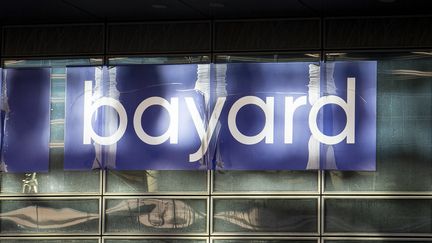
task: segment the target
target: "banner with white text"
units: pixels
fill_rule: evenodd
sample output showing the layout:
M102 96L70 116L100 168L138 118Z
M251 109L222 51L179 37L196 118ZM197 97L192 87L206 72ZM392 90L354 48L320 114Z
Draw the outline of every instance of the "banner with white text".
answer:
M115 170L343 170L372 171L376 169L376 61L351 62L234 63L220 64L195 64L161 65L151 64L90 67L70 67L66 69L64 145L64 170L110 169ZM25 172L32 171L46 171L48 166L49 118L49 69L12 69L3 71L2 97L5 114L2 148L2 166L8 166L7 171ZM25 136L26 153L17 153L23 146Z

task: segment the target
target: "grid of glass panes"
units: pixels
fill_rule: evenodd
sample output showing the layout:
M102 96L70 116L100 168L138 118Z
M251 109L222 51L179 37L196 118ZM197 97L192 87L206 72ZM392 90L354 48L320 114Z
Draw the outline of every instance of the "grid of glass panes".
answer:
M66 65L101 65L101 59L38 61L10 61L5 63L6 67L51 66L52 99L51 106L51 168L48 174L1 174L0 187L0 242L108 242L193 242L233 243L238 242L307 242L328 241L332 243L391 242L432 242L432 172L431 168L432 162L432 53L428 52L401 54L371 54L329 53L326 57L327 61L342 60L378 60L377 109L377 172L347 172L333 171L322 173L311 171L118 171L65 172L62 168L64 105L64 88ZM290 62L294 61L317 62L321 58L317 53L286 55L214 55L216 63L237 62ZM135 64L210 63L209 55L181 57L113 58L109 60L110 65ZM24 185L33 179L37 179L38 192L31 191L31 187Z

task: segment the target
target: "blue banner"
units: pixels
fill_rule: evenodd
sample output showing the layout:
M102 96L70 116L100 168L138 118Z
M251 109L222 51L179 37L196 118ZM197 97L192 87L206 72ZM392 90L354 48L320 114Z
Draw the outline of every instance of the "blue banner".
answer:
M67 67L65 107L65 170L109 169L118 170L195 170L199 169L238 170L375 170L376 150L376 62L370 61L357 62L241 63L214 64L154 65L129 65L109 67ZM9 171L42 171L48 168L47 163L49 132L49 69L17 70L4 71L6 87L4 99L13 112L6 113L3 147L3 160ZM17 153L21 146L25 146L26 154ZM22 135L26 137L23 145Z
M202 73L209 75L209 65L172 65L132 65L113 67L101 71L97 68L69 68L67 78L65 149L65 168L75 170L102 167L120 170L146 170L207 169L203 155L196 159L190 160L190 155L199 150L202 138L195 127L193 118L188 109L193 109L195 120L205 126L205 102L204 93L197 88L198 76L198 69ZM200 81L202 86L209 85L209 81Z
M3 147L4 126L5 111L4 108L4 99L5 95L3 93L4 88L3 85L4 85L3 80L3 72L1 68L0 69L0 157L1 155L1 151L3 151L2 147ZM6 171L6 165L3 160L4 159L1 159L0 164L0 172Z
M216 66L218 76L216 84L226 89L216 89L215 107L223 106L219 117L220 127L219 136L215 144L213 160L214 169L235 170L302 170L313 169L336 170L375 170L376 150L376 62L338 62L330 63L220 64Z
M102 149L101 145L92 142L84 144L83 139L85 108L85 99L85 84L91 84L87 88L95 91L90 98L90 102L103 96L102 89L102 85L103 71L102 67L67 67L66 86L65 109L65 147L64 166L66 170L77 170L103 168ZM93 128L98 132L104 127L102 121L102 111L95 111L92 117L89 118Z
M310 133L307 121L310 105L307 100L309 84L312 90L319 84L319 75L315 84L310 84L309 73L309 65L316 65L307 63L271 63L265 64L245 63L243 64L219 64L214 68L224 70L219 71L216 84L225 88L219 88L214 101L215 107L223 106L219 117L220 129L214 150L213 164L215 169L236 170L303 170L307 169L309 153L307 149ZM319 169L317 165L309 169ZM291 115L289 118L284 117Z
M2 108L5 113L3 141L2 148L2 170L8 172L23 172L48 171L49 163L50 114L50 70L46 68L36 68L34 69L3 69L3 76L4 83L2 93Z
M118 94L118 99L124 107L128 118L127 127L124 134L116 145L115 154L110 151L107 156L113 156L109 168L124 170L131 169L175 170L180 169L208 169L202 157L190 161L190 155L199 149L201 143L201 139L194 125L193 118L188 107L188 101L196 112L197 117L204 125L205 113L204 94L195 88L197 77L198 65L145 65L143 66L118 66L110 69L111 77L110 83L117 86L115 91L110 93Z
M376 77L377 69L376 62L372 61L361 61L357 62L335 62L325 63L325 68L323 71L324 76L321 80L321 96L336 96L347 102L347 110L346 112L339 106L333 104L324 106L320 117L318 123L324 134L330 136L334 136L338 134L344 134L343 128L349 129L346 131L347 139L334 144L330 144L321 142L321 147L320 156L322 169L331 170L374 171L376 168L376 98L377 94L376 87Z

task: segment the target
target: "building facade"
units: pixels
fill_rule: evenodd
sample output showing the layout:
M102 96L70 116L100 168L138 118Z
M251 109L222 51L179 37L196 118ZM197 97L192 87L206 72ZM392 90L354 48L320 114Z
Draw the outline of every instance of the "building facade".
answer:
M51 72L51 112L50 173L0 174L0 242L208 242L221 243L244 242L321 242L336 243L387 242L432 242L432 16L402 16L397 17L302 18L146 22L77 24L22 26L2 26L2 68L20 68L49 67ZM102 171L98 170L81 172L63 170L65 73L68 67L130 64L249 63L343 61L370 60L377 61L377 168L376 172L318 171Z

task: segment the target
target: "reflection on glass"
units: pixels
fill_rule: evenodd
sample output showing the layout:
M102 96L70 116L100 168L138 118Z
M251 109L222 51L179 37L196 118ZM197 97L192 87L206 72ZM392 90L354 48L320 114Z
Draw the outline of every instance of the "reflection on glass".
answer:
M217 232L317 232L317 199L215 199L214 204L214 231Z
M90 214L68 208L57 209L42 207L32 206L28 206L30 207L23 208L9 212L0 214L0 219L12 221L18 225L30 228L45 229L60 228L72 226L78 224L95 219L98 219L99 215L97 214Z
M188 239L168 239L164 238L166 239L105 239L104 243L115 243L119 242L124 243L206 243L206 240Z
M29 243L33 242L44 243L99 243L99 240L97 239L46 239L34 238L28 239L24 238L18 239L13 239L10 238L6 239L0 239L0 242L9 243Z
M341 240L337 239L339 240L325 240L325 243L429 243L432 241L430 240L421 240L403 239L385 239L363 240L357 240L347 239Z
M77 233L75 232L89 233L98 231L99 220L98 200L94 199L92 200L5 200L1 201L1 208L0 219L1 233L52 233L56 232L69 233Z
M117 57L109 59L109 65L117 65L148 64L193 64L210 63L210 56L161 56L159 57Z
M19 194L23 193L27 194L68 193L99 193L100 185L100 171L65 171L63 167L63 147L50 148L50 171L47 173L30 173L26 174L22 173L0 173L0 194Z
M331 171L325 173L325 192L365 192L369 191L376 192L405 192L432 191L432 131L430 127L432 123L432 81L432 57L428 55L414 54L401 55L389 54L372 55L358 54L352 54L341 57L336 57L335 60L378 59L377 94L377 172L353 172Z
M5 68L11 68L32 67L54 67L77 66L89 66L102 65L104 59L100 58L90 58L88 59L54 59L48 60L50 59L36 60L5 60L4 63Z
M318 173L315 171L222 171L218 170L214 172L214 192L275 192L298 191L318 192Z
M216 63L263 63L286 62L300 62L319 61L320 57L320 53L309 53L305 54L294 54L290 55L286 54L282 55L278 54L271 55L267 54L261 55L252 54L246 55L248 54L240 55L220 55L216 56Z
M106 219L106 232L124 232L138 231L161 232L201 232L205 231L206 217L206 201L193 199L179 199L140 198L136 199L115 199L107 200Z
M330 232L369 233L432 233L432 200L422 199L325 199L325 215L324 220L325 232Z
M36 173L22 174L0 173L0 194L48 194L79 193L99 193L100 185L100 171L64 171L63 162L64 123L65 111L64 103L65 93L65 83L67 66L89 66L102 64L102 59L93 59L66 59L44 60L9 60L5 61L5 66L9 68L34 67L37 68L46 67L50 67L51 95L50 134L50 167L48 173Z
M207 171L162 171L148 170L146 171L108 171L106 181L106 191L114 193L137 192L207 192Z
M317 241L315 240L304 240L286 239L217 239L212 241L214 242L212 243L241 243L245 242L252 243L288 243L286 242L295 243L317 243Z
M23 193L37 193L38 191L38 181L36 177L36 173L29 173L25 174L26 178L21 181L23 181L22 192Z

